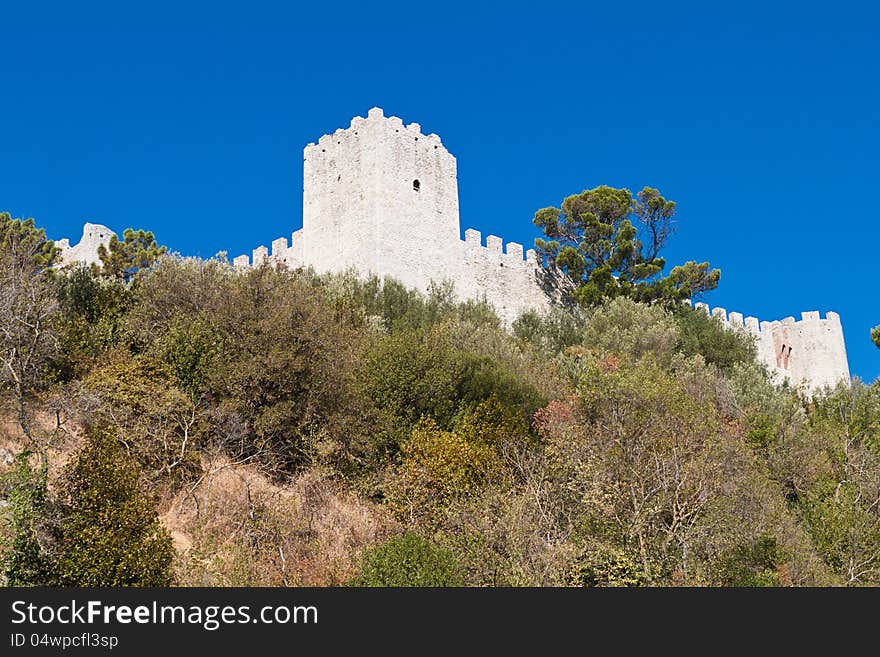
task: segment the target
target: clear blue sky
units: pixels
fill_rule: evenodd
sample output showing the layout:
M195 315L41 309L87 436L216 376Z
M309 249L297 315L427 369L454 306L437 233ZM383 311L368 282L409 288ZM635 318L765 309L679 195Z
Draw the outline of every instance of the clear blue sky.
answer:
M458 159L462 225L531 245L533 211L593 185L654 186L679 203L679 227L668 254L672 265L686 259L708 260L723 271L720 287L706 301L770 321L807 310L837 310L842 316L852 372L870 382L880 374L880 351L869 342L868 328L880 322L877 254L880 248L877 201L880 143L880 11L867 3L624 3L456 3L455 2L314 2L315 9L302 9L298 3L111 3L6 2L0 9L0 210L35 218L53 238L78 238L83 221L154 230L161 242L186 255L241 254L301 226L302 147L376 105L439 136Z

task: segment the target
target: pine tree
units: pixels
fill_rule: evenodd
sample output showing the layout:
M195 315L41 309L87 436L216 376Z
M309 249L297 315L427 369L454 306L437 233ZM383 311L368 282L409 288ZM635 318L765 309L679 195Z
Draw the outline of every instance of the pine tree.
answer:
M664 198L657 189L645 187L634 198L629 190L600 186L566 198L560 208L548 207L537 211L533 221L551 240L535 239L536 250L549 260L549 266L567 273L577 287L574 296L583 305L595 305L606 299L623 296L639 301L669 300L674 301L687 299L717 287L721 271L709 269L709 264L690 261L672 269L668 276L660 276L667 263L660 253L673 231L673 220L676 204Z
M101 243L98 248L98 254L102 262L100 272L103 276L123 282L129 282L139 270L151 267L166 251L166 246L159 246L152 232L128 228L124 231L122 240L113 234L107 247Z
M50 266L56 262L60 249L55 246L53 241L46 238L44 229L36 228L33 218L23 219L14 219L8 212L0 212L0 251L9 257L24 257L41 269Z

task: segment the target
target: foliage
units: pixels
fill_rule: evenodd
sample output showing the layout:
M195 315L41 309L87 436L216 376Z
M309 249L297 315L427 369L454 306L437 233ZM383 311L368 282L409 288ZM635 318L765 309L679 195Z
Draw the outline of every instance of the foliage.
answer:
M725 557L721 577L724 584L729 586L750 587L759 587L778 586L785 583L785 571L783 566L787 560L786 552L781 549L776 539L771 536L761 536L756 540L749 543L737 546L729 551Z
M281 476L313 462L323 450L345 450L362 435L369 412L352 393L350 379L363 338L350 324L337 322L333 309L309 281L264 267L234 278L223 303L205 318L216 328L216 346L206 383L208 393L221 400L221 406L239 415L248 425L250 441L245 450Z
M871 338L875 345L880 349L880 324L871 330Z
M484 301L457 302L451 282L430 285L427 295L406 287L396 280L388 278L382 279L374 275L363 281L354 270L341 274L325 276L323 280L331 301L341 316L355 317L388 333L426 328L438 323L456 318L481 324L499 326L500 322L492 307Z
M12 218L8 212L0 212L0 252L15 257L22 257L28 260L38 269L43 269L55 264L60 252L52 240L47 239L44 229L36 227L33 218L24 219Z
M585 319L580 311L573 308L554 308L547 313L542 315L534 311L528 311L519 316L513 323L512 330L515 336L547 355L554 356L568 347L581 343L583 338L583 331Z
M423 525L435 525L442 521L445 513L454 502L474 495L492 483L496 483L508 476L502 456L503 447L528 441L528 428L517 414L504 409L495 396L460 413L452 431L443 431L432 419L424 419L419 422L401 448L400 463L386 481L385 490L387 503L403 522L412 522L418 519Z
M800 498L811 535L824 559L849 585L880 584L880 468L880 382L868 387L856 380L851 387L841 386L814 401L815 407L810 416L810 428L812 443L825 446L827 465L802 484L803 493Z
M587 546L599 545L616 557L597 562L609 569L605 575L591 573L584 581L602 583L620 570L630 554L638 566L637 572L624 568L626 581L637 580L653 584L692 583L719 583L724 577L725 554L744 542L755 542L761 537L754 533L759 526L775 528L766 534L778 540L785 535L784 547L801 539L791 528L795 522L762 472L735 433L728 430L716 403L692 394L687 383L693 374L680 375L664 368L650 356L637 362L581 357L577 399L565 404L554 402L537 416L539 430L545 441L556 481L554 495L574 532ZM805 553L783 564L801 581L823 581L824 573Z
M64 586L167 586L171 584L170 567L173 555L171 540L167 533L159 524L152 500L142 492L137 467L113 437L97 431L91 434L87 443L65 473L66 512L62 523L57 568L58 584Z
M542 395L528 382L523 380L502 361L463 347L449 333L450 325L444 325L398 333L381 338L369 349L357 375L361 391L389 417L399 436L406 435L422 417L431 418L441 429L450 429L456 415L463 406L482 401L495 395L503 405L521 408L527 414L539 407Z
M637 554L613 545L605 545L597 543L582 552L578 559L574 561L569 576L569 583L577 586L596 587L630 587L647 585L649 581L645 576Z
M7 586L34 586L43 585L53 580L53 566L51 556L52 536L50 531L52 510L47 487L47 466L34 468L29 464L29 452L22 452L16 459L13 470L6 475L4 483L8 490L7 498L8 508L3 537L2 572Z
M462 584L453 555L450 551L436 545L414 533L410 532L401 536L395 537L364 552L361 574L350 583L355 586L374 587L439 587L458 586Z
M52 322L57 306L52 283L43 263L51 257L51 247L48 252L42 231L33 228L32 222L23 224L17 220L4 220L4 214L0 217L0 321L0 385L13 388L23 395L25 391L41 387L41 379L48 361L56 352L58 345Z
M617 298L594 310L590 315L585 328L582 344L603 354L626 354L635 358L639 358L650 353L659 359L668 361L677 346L679 336L674 320L660 307L637 303L625 298Z
M86 389L97 398L93 401L98 408L92 412L92 421L99 423L122 444L137 462L144 476L154 482L161 481L173 487L197 477L201 470L197 449L205 429L200 406L189 396L175 387L171 372L160 362L143 356L129 357L125 355L95 369L84 381Z
M18 423L31 448L39 452L45 460L44 441L39 437L31 416L30 405L33 397L48 386L47 371L52 360L58 352L59 344L53 323L58 313L51 273L45 266L55 257L52 243L47 241L42 230L34 228L33 221L12 220L5 213L0 216L0 392L10 392L15 402Z
M213 364L217 362L219 342L217 333L206 318L196 317L189 320L179 318L169 329L164 339L162 358L168 365L177 385L184 391L195 398L206 391Z
M699 354L708 362L727 371L737 363L753 363L758 353L752 336L744 331L734 331L725 329L718 318L709 316L705 312L692 308L688 304L672 305L672 316L676 324L678 335L677 351L689 356Z
M673 220L676 204L662 197L658 190L646 186L634 198L629 190L600 186L565 198L560 208L548 207L536 211L534 222L550 240L536 239L536 248L553 266L565 272L577 286L574 296L583 305L595 305L606 299L622 296L645 302L657 300L678 301L694 297L717 286L720 276L720 270L710 270L708 264L691 261L676 267L665 277L660 276L667 262L659 255L673 231Z
M101 275L107 278L121 282L130 282L139 271L150 267L155 264L166 251L166 247L158 245L152 232L141 229L135 231L129 228L124 231L122 241L116 235L112 235L107 246L101 243L98 247L98 254L103 264L98 269Z
M670 233L673 205L651 189L634 199L624 190L600 188L569 199L562 209L542 215L550 231L583 236L581 296L589 307L558 307L542 315L527 312L508 330L486 303L458 302L449 283L422 294L393 281L264 266L240 272L220 256L207 260L164 255L147 232L106 251L106 272L52 267L44 235L30 223L4 218L6 242L0 252L0 342L2 401L19 418L9 443L22 454L4 478L2 568L9 583L107 585L303 585L353 583L364 585L587 586L706 585L710 586L880 585L880 383L843 385L806 398L787 385L776 385L755 359L751 339L677 300L688 285L701 286L699 267L690 283L663 276L662 247ZM155 515L160 507L178 542L190 548L176 554ZM577 274L578 260L567 250L557 265Z
M669 365L675 353L688 357L700 355L706 363L728 370L736 364L755 362L756 348L750 335L725 329L717 318L711 317L684 304L677 304L670 309L655 304L649 305L618 297L589 310L578 335L572 332L569 338L559 342L555 354L571 346L582 346L603 354L623 354L636 358L649 354ZM533 329L527 329L525 324L520 324L517 330L533 342L547 339L538 336L547 328L540 328L540 323L553 321L550 314L544 319L523 317Z
M103 352L118 343L121 337L121 325L132 296L131 291L118 281L96 277L89 267L73 267L57 280L57 296L60 313L54 319L60 345L59 353L52 364L54 378L63 381L68 381L84 374L99 358Z

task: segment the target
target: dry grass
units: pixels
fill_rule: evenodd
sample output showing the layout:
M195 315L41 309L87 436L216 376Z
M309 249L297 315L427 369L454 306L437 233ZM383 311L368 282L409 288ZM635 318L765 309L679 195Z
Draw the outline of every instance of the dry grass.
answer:
M355 573L361 550L387 536L393 528L393 520L376 505L358 498L315 470L305 472L290 484L281 486L270 481L251 465L234 464L224 457L216 457L204 463L205 476L193 486L179 493L168 505L161 517L162 524L171 532L178 555L175 565L177 582L184 586L326 586L345 584Z
M59 427L54 413L41 411L32 416L31 421L45 450L49 466L49 483L51 488L66 465L77 453L83 442L83 436L81 428L73 422L65 422L63 426ZM33 453L33 448L24 434L16 418L15 413L7 408L0 408L0 477L12 468L10 460L30 447ZM31 458L32 465L37 465L40 459L34 454Z
M174 565L176 581L183 586L329 586L345 584L356 573L362 549L386 538L395 528L394 521L380 506L358 497L316 470L307 471L288 484L279 485L270 481L255 465L234 463L222 455L203 458L204 477L170 497L164 496L157 500L160 521L170 531L177 554ZM34 419L42 435L53 435L47 450L50 488L82 444L82 430L73 422L68 422L62 431L57 430L54 414L40 412ZM25 450L27 442L12 412L0 412L0 455L7 460ZM12 467L0 459L0 477Z

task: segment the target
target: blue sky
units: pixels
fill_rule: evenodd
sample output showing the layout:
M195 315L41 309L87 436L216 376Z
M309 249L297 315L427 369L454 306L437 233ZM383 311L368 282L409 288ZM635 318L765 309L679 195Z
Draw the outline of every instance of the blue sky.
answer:
M722 270L721 284L705 301L769 321L809 310L837 310L842 317L852 373L870 381L880 375L880 351L869 342L868 330L880 321L877 257L880 235L876 199L880 154L880 56L877 39L880 10L867 3L611 3L410 2L335 2L307 10L294 3L112 3L4 3L0 11L0 210L35 218L53 238L78 237L84 221L152 229L161 242L186 255L241 254L301 226L302 147L376 105L439 136L458 159L462 225L530 245L537 234L530 221L535 210L599 183L638 189L650 184L678 203L678 230L668 250L669 261L707 260Z

